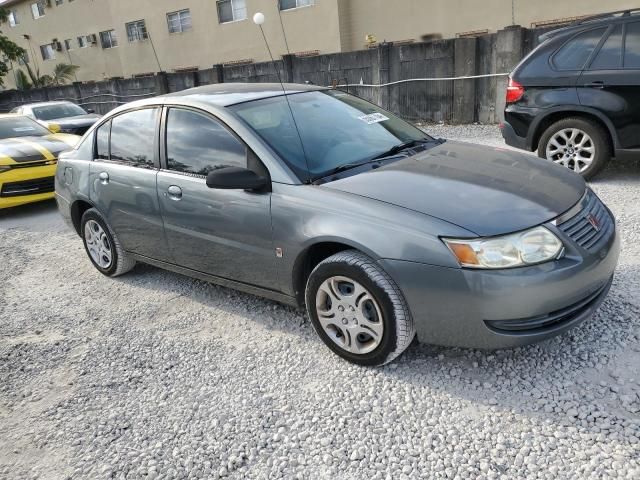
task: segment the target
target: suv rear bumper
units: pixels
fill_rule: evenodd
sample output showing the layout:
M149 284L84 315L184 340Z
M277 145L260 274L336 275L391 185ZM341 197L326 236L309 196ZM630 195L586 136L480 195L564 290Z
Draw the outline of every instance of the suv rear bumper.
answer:
M518 136L513 127L509 123L505 121L505 122L500 123L499 127L506 144L517 148L527 150L531 150L527 143L527 139L524 137Z

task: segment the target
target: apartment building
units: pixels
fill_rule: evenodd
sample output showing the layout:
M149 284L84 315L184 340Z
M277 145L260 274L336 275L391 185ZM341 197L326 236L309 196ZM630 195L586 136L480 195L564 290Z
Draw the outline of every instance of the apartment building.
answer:
M43 74L50 73L56 64L63 62L78 65L77 80L82 81L143 75L159 71L175 71L210 67L215 64L264 61L270 59L260 31L251 20L254 13L260 11L266 15L264 30L275 58L287 52L281 29L280 17L287 35L289 49L293 54L308 55L356 50L380 41L420 41L427 38L443 38L492 32L514 23L527 27L566 21L580 16L639 6L632 1L618 0L585 0L579 1L535 0L5 0L0 5L9 11L8 22L2 27L3 33L27 51L27 62ZM5 80L5 88L14 88L14 76L10 71ZM14 69L23 68L18 64L13 64Z

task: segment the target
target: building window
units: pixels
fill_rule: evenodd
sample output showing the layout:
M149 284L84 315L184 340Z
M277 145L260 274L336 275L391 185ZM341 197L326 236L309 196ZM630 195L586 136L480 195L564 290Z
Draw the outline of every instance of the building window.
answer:
M64 42L65 48L67 51L72 49L72 40L70 39L65 39Z
M279 0L279 4L280 10L286 10L313 5L314 6L315 0Z
M146 29L145 20L137 20L139 21L130 22L125 25L129 42L140 41L148 38L148 34Z
M100 38L101 44L103 49L113 48L118 46L117 39L115 32L115 30L110 30L106 31L100 32Z
M18 64L22 66L27 65L25 64L29 63L29 57L27 52L25 51L23 55L22 56L18 58Z
M11 27L14 27L19 24L19 21L15 11L10 11L8 15L8 20Z
M55 0L56 5L62 5L64 1L65 0Z
M34 19L37 19L44 16L45 14L45 9L44 2L40 1L31 4L31 9L32 15Z
M79 48L83 48L87 47L88 43L86 37L87 36L78 36L77 38L78 46Z
M53 48L52 44L48 44L40 46L41 53L43 60L50 60L55 59L55 52Z
M242 20L247 18L247 13L246 0L217 0L217 4L219 23L225 23Z
M174 33L183 32L191 29L192 25L190 11L189 9L185 9L180 11L168 13L167 18L169 33Z

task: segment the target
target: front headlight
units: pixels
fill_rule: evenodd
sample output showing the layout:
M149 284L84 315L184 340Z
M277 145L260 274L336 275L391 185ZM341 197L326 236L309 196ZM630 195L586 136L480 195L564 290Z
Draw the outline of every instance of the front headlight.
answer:
M475 268L495 269L515 267L536 264L552 260L558 257L563 248L562 242L551 232L547 228L540 226L518 233L495 237L480 239L462 239L442 238L444 242L456 257L461 266Z

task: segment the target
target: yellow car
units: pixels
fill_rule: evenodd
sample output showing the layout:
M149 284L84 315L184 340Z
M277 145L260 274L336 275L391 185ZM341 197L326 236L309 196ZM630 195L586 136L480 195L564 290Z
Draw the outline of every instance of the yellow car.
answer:
M80 137L76 135L57 133L52 133L59 129L54 125L48 129L26 116L13 114L0 114L0 209L11 207L33 202L54 198L54 178L58 156L61 152L71 149L78 141Z

